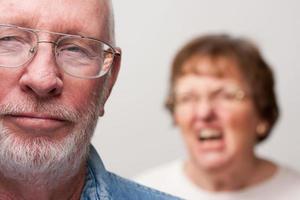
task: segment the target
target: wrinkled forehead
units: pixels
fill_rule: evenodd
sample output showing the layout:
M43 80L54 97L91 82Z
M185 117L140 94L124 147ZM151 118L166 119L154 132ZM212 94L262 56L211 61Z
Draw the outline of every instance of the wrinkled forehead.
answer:
M5 24L12 24L32 28L44 29L57 32L61 32L73 34L77 34L94 37L102 39L104 32L105 22L108 10L106 0L25 0L0 0L0 23Z
M222 56L210 56L198 54L195 54L189 58L184 62L183 63L180 69L177 74L178 78L186 75L193 74L201 76L214 76L219 78L223 78L242 79L242 75L241 70L238 63L234 57Z
M204 90L214 88L219 88L224 86L233 87L231 86L242 88L243 90L250 91L250 86L245 79L237 62L233 57L221 56L215 57L211 56L196 55L192 56L183 63L177 74L173 83L173 92L177 93L179 92L191 90Z

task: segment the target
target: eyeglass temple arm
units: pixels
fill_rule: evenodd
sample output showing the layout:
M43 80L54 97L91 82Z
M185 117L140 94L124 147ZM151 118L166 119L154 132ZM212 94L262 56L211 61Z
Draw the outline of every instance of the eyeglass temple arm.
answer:
M114 48L115 52L113 52L109 50L105 50L105 52L110 53L114 53L115 56L121 56L121 52L116 49L115 50Z

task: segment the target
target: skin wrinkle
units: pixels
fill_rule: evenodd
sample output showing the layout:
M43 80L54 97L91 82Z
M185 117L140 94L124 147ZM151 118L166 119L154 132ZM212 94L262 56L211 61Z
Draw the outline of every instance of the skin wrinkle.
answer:
M54 65L48 44L44 44L32 61L22 67L14 69L1 68L0 74L3 78L0 82L0 87L4 88L0 92L0 195L4 195L3 199L9 199L11 194L16 194L15 199L34 199L37 193L40 199L65 199L69 197L78 199L84 183L85 165L91 138L97 122L98 116L104 113L104 104L108 97L118 72L118 62L113 70L101 79L88 80L73 78L61 71L57 71L58 67ZM56 0L56 4L64 5L57 9L51 1L47 1L50 5L33 1L29 4L24 1L10 0L10 5L0 0L1 5L0 10L0 23L14 23L18 25L58 32L87 35L101 39L110 38L111 43L115 43L112 35L103 37L103 29L108 35L113 28L106 28L102 26L111 26L112 19L108 22L103 22L104 17L110 9L104 1L100 4L93 0L95 5L83 9L78 5L86 5L82 1ZM39 130L33 134L20 129L7 120L5 114L17 114L22 112L39 113L61 118L66 121L61 129L56 130L53 134L43 133ZM35 87L45 90L47 85L42 86L56 77L63 81L62 92L54 96L43 96L32 90L24 89L24 85L28 85L31 81ZM99 20L89 20L90 23L83 23L78 13L79 9L84 12L83 15L90 19L101 19ZM73 4L77 6L68 16L64 17L67 12L63 7L72 8ZM46 33L40 33L42 40L50 38ZM33 74L27 81L23 76ZM99 12L105 4L103 12ZM11 12L4 12L11 8ZM10 192L5 194L2 190ZM51 70L46 69L48 65ZM52 16L52 12L56 14Z
M31 100L35 98L31 97L28 97L22 102L27 102L26 108L24 105L22 107L17 105L21 105L23 104L21 102L17 103L13 103L2 105L0 105L0 115L11 114L16 114L24 112L29 112L46 113L50 115L57 116L59 117L75 123L79 121L81 117L83 117L81 113L78 111L74 111L74 108L68 108L71 106L67 106L60 103L56 101L47 101L38 99L36 100ZM31 103L34 102L36 103Z
M85 122L77 128L79 130L69 135L58 143L54 140L45 138L39 138L23 140L9 133L8 129L4 128L0 120L0 142L2 147L0 150L0 164L2 171L6 171L5 175L13 175L15 180L25 181L32 184L55 187L56 180L61 179L67 179L67 177L71 177L77 172L81 162L85 159L88 150L88 146L97 120L97 105L92 101L86 113L81 113L78 111L68 110L68 107L50 104L37 104L26 107L6 104L5 106L0 106L0 114L10 113L10 114L24 111L33 110L47 113L54 116L60 113L60 117L68 119L77 123L80 121ZM19 147L17 151L11 152L6 150L13 148L11 146ZM53 154L40 154L40 152L48 152ZM51 147L51 151L45 150Z
M186 70L184 74L176 79L174 86L175 94L181 94L191 91L198 94L202 94L202 98L206 97L206 103L198 101L196 107L187 111L180 109L180 105L176 104L173 116L174 120L181 131L184 142L189 153L189 157L185 163L185 173L190 180L200 188L210 191L234 191L254 185L266 180L272 176L276 170L276 166L268 161L256 156L254 149L257 137L256 128L261 120L255 107L252 96L241 101L235 101L229 109L222 108L207 101L208 93L215 87L228 87L233 84L237 86L247 93L251 87L244 82L243 75L239 70L237 63L227 58L216 60L206 57L197 57L192 57L181 66ZM219 143L205 143L199 142L199 133L206 129L214 129L222 133L223 141ZM229 69L222 71L222 76L214 70L207 70L217 66L222 69ZM206 149L204 145L211 147Z
M91 22L85 24L81 26L79 25L82 18L77 16L76 9L73 14L69 16L70 19L76 15L78 18L76 22L71 24L70 23L56 24L56 27L54 28L55 32L63 32L69 34L86 36L90 36L101 40L115 46L114 20L113 11L111 5L111 1L105 1L105 3L101 0L101 6L97 6L98 14L99 14L99 18L101 22L100 26L106 27L97 33L88 30L88 26L91 26ZM39 12L34 12L26 13L25 10L18 10L16 6L11 2L8 8L0 7L0 11L2 15L0 17L0 23L4 22L8 24L12 24L23 27L34 28L38 26L42 27L47 25L47 21L44 24L39 22L41 16L37 14ZM31 14L31 20L29 23L27 19ZM51 14L46 17L55 18ZM101 8L104 12L99 12ZM12 17L11 16L12 14L16 14ZM9 10L12 12L5 12ZM47 12L51 13L50 11L51 9ZM64 10L60 11L64 13ZM88 9L86 12L89 13ZM52 9L57 9L56 7ZM39 10L40 8L35 9ZM66 31L66 27L68 28ZM74 21L74 19L71 20Z
M66 13L63 8L59 7L48 5L43 4L35 7L36 12L26 12L30 9L23 9L21 10L11 2L8 7L0 7L1 16L0 17L0 23L8 23L24 27L32 28L39 27L43 29L47 30L48 25L48 21L41 21L41 19L47 19L51 18L55 21L60 21L59 15L55 16L52 15L53 12L60 12L64 13L64 19L69 23L62 23L52 24L51 31L59 32L63 32L69 34L75 34L84 36L88 36L103 40L106 42L112 42L109 34L104 31L112 28L108 28L112 24L107 24L105 18L108 14L107 13L109 10L107 4L102 1L101 5L95 3L93 9L97 8L96 9L99 20L86 23L82 23L82 16L79 16L77 11L79 8L82 13L83 9L86 17L90 17L94 13L86 7L79 7L76 9L70 10ZM100 21L100 27L107 27L103 29L100 29L96 32L89 29L90 27L99 26ZM38 11L44 7L48 7L46 11L42 13ZM65 1L60 1L65 4L69 4ZM27 21L29 17L32 21ZM33 5L28 5L26 6L30 7ZM8 9L11 12L7 12ZM67 17L66 14L70 14ZM72 23L68 22L72 21Z

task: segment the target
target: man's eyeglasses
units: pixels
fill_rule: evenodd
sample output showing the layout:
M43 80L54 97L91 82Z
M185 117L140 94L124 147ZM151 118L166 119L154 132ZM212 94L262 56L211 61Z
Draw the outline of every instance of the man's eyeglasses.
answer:
M113 63L115 56L119 56L121 54L117 50L110 45L97 39L76 35L65 34L35 29L25 28L12 25L0 24L0 67L4 67L11 68L23 66L32 60L38 50L39 43L50 43L54 45L54 52L57 65L63 69L67 73L75 77L91 79L100 77L106 74L110 69ZM48 33L60 36L57 41L40 41L39 39L38 32Z

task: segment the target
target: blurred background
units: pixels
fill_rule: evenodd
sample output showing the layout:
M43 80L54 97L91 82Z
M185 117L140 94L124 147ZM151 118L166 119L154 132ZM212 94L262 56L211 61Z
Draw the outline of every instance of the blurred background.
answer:
M300 171L300 135L299 131L300 119L300 21L300 0L243 0L228 0L224 1L214 0L125 0L113 0L115 15L117 45L123 49L123 58L118 80L105 108L105 116L100 119L92 142L101 155L107 168L125 177L131 177L149 168L185 155L184 147L178 130L173 126L171 118L163 106L164 100L166 95L170 64L176 51L185 43L196 36L208 33L227 33L237 36L246 36L258 44L265 58L273 67L276 80L276 89L281 111L281 116L270 138L258 147L258 153L285 165L288 165Z

